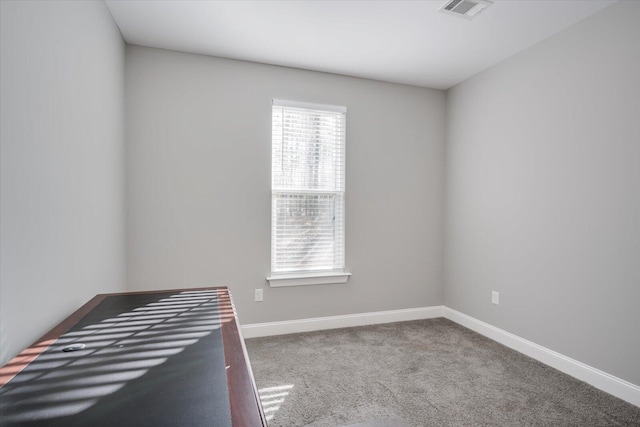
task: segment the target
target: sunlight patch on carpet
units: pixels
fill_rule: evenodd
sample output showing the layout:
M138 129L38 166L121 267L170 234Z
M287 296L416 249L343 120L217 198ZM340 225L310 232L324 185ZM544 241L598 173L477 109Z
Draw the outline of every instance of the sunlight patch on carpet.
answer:
M272 420L276 412L280 409L280 405L285 402L285 398L290 394L290 390L294 388L293 384L262 388L258 390L265 415L267 421Z

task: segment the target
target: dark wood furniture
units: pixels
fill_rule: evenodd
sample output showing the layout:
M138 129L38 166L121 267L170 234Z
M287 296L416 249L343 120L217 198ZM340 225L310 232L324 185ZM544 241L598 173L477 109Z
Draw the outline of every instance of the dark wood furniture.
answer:
M267 425L258 394L229 290L225 287L204 288L97 295L47 334L0 369L0 425L51 426L183 426L256 427Z

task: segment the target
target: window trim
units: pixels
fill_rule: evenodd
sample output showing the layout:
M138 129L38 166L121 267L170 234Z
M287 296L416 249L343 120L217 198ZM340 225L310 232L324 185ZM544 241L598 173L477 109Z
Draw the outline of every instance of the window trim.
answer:
M270 287L281 287L346 283L351 275L351 273L345 271L346 265L342 269L334 270L299 271L276 273L272 272L265 278L269 283ZM278 99L272 99L272 112L273 106L312 110L326 111L346 114L347 108L343 106L321 104L293 101ZM346 262L346 242L345 235L343 235L343 258ZM271 190L271 198L273 203L274 188L272 183ZM342 172L344 180L346 166L343 162L343 168ZM343 212L343 228L346 221L346 214ZM273 217L270 224L271 229L273 230ZM295 193L305 193L304 189ZM342 189L342 198L346 194ZM273 252L269 255L273 261ZM317 192L309 190L310 194ZM272 170L272 180L273 178L273 168ZM343 156L347 153L343 152Z
M272 99L272 106L275 105L285 107L297 108L304 109L313 110L328 111L342 113L346 114L347 108L343 106L330 105L293 101L278 99Z
M280 287L297 286L310 285L333 284L338 284L345 283L351 275L351 273L345 272L324 272L320 273L312 274L301 273L291 274L273 275L266 278L271 287Z

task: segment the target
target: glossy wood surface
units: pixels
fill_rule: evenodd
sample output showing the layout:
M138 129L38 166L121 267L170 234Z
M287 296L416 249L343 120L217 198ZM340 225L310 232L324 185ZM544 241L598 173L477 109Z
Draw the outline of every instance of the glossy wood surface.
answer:
M106 296L106 294L102 294L94 297L84 305L44 335L29 347L16 356L0 369L0 389L18 374L28 365L53 344L55 343L58 338L66 332L88 313L96 307Z
M232 423L232 427L254 427L267 426L244 343L230 293L227 287L211 287L207 288L197 288L104 294L97 295L9 362L0 369L0 388L7 384L27 366L96 307L108 296L194 291L216 290L218 295L224 353Z
M232 423L234 427L255 426L263 426L267 425L246 350L231 297L228 289L222 289L218 291L221 310L227 312L227 316L223 315L223 323L222 332L224 345L225 359L227 367L227 376L230 399ZM258 411L251 410L258 407Z

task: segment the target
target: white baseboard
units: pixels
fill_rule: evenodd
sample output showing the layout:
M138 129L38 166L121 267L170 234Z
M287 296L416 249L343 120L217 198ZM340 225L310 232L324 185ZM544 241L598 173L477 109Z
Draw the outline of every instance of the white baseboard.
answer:
M635 405L640 407L640 387L542 346L445 306L433 306L417 308L334 316L255 324L249 324L241 326L242 333L244 338L251 338L358 326L443 317L448 319L515 350L587 383L601 390Z
M443 317L444 317L515 350L587 383L601 390L635 405L640 407L640 387L602 371L537 344L462 313L447 307L442 307Z
M249 338L305 332L330 329L396 322L414 320L443 317L443 306L434 306L416 308L384 311L345 315L303 319L286 321L241 325L241 329L244 338Z

